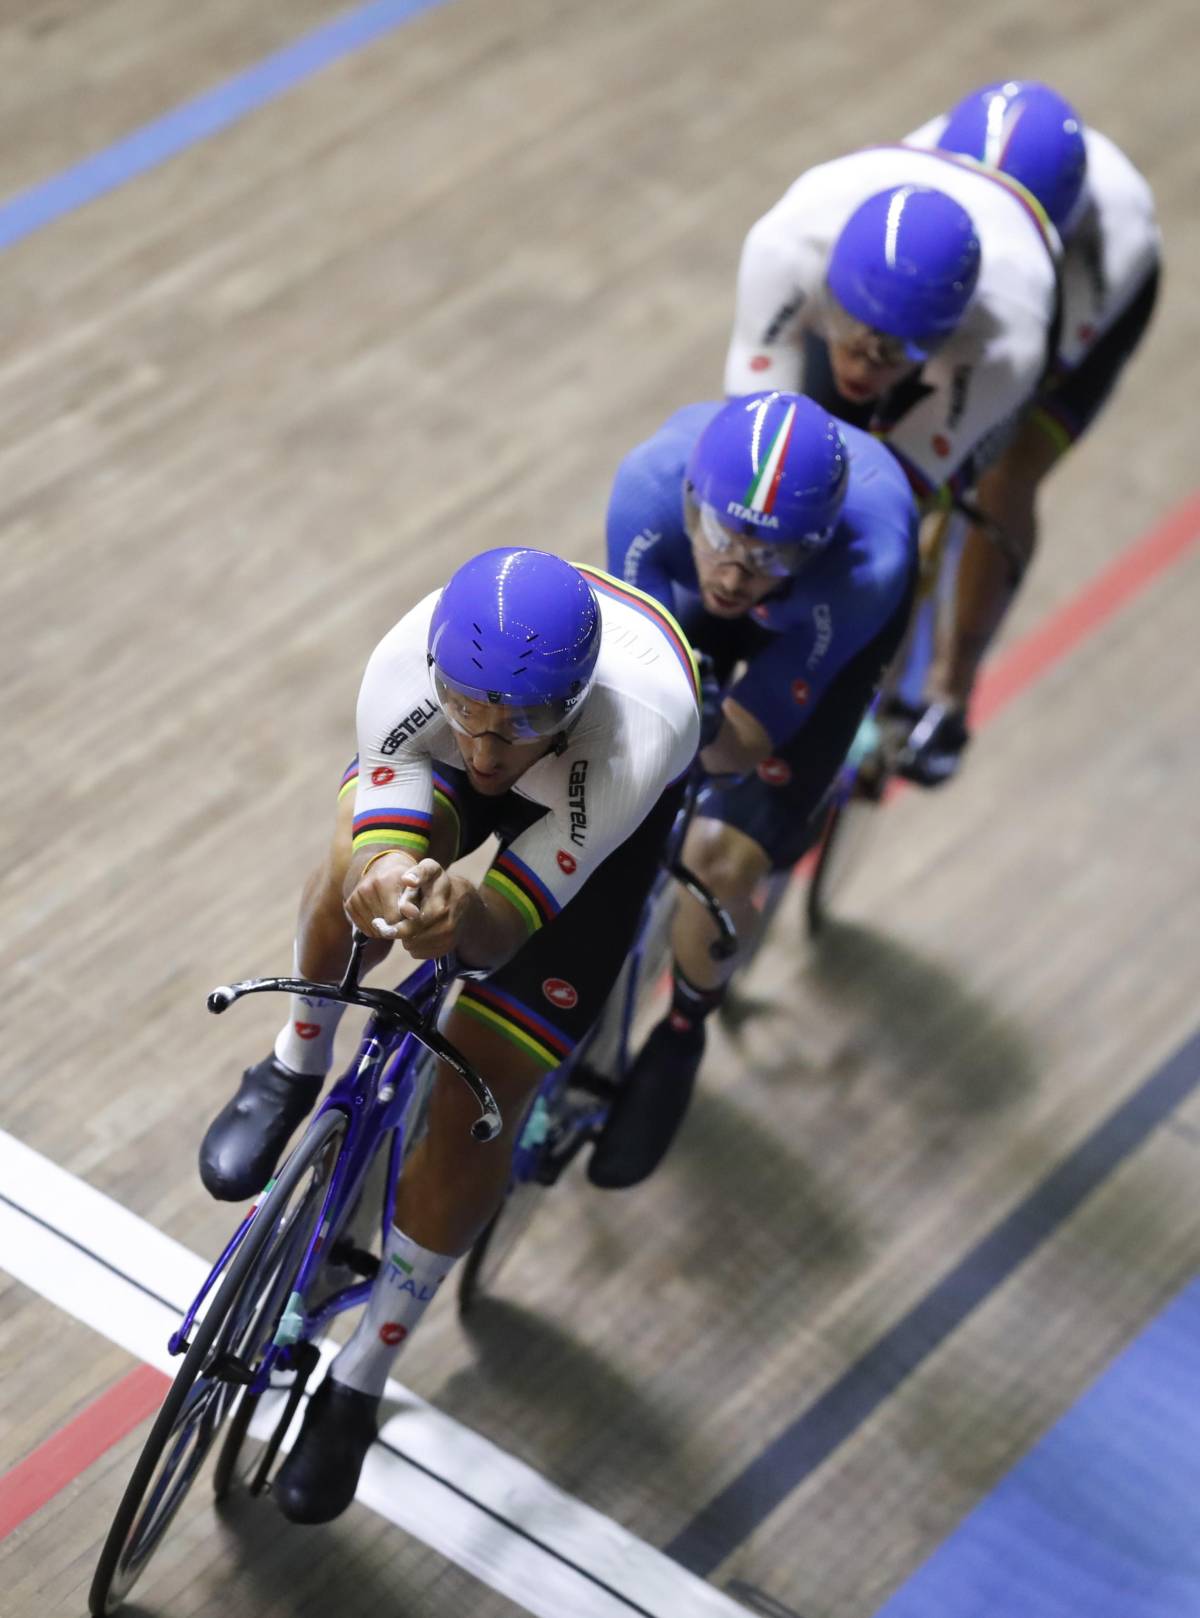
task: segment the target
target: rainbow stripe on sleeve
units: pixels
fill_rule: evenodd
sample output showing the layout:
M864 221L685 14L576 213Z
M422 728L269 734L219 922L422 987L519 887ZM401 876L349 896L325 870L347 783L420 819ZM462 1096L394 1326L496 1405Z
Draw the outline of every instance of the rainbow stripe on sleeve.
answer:
M359 773L359 763L358 758L356 754L346 769L340 783L337 796L339 801L347 792L356 790Z
M515 998L485 982L467 981L455 1004L455 1009L473 1017L492 1028L548 1069L558 1066L572 1051L575 1043Z
M700 701L700 685L694 652L676 619L654 597L589 565L575 564L599 592L634 609L653 622L667 640L685 672L699 707Z
M505 850L496 859L484 877L482 885L500 894L516 908L531 935L558 914L561 908L550 891L535 873L509 850Z
M396 846L418 855L423 855L429 847L429 833L432 817L430 813L393 808L383 808L356 815L353 822L353 846L356 852L370 846Z

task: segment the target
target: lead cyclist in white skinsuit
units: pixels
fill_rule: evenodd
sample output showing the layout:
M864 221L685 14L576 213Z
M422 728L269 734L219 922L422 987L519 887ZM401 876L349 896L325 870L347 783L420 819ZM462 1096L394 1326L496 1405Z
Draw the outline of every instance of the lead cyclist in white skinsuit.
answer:
M1160 275L1161 240L1150 186L1122 151L1102 133L1084 126L1072 106L1049 87L1028 81L1009 81L973 91L953 109L910 134L906 143L919 148L939 147L1011 174L1037 196L1058 229L1064 245L1060 334L1052 370L1001 455L979 480L974 502L988 523L1006 537L1002 552L982 526L969 530L957 574L953 611L945 616L926 694L947 715L926 749L925 764L932 782L952 775L967 738L965 717L980 663L1010 604L1037 542L1036 498L1042 479L1099 415L1122 369L1142 339L1155 305Z

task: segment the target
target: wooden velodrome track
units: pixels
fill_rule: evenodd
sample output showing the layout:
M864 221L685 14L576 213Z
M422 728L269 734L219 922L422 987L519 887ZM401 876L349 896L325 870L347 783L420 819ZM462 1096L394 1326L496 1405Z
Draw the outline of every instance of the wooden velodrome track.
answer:
M216 1252L231 1222L197 1184L195 1144L238 1070L267 1047L278 1013L254 1002L216 1023L202 1004L214 982L286 966L299 882L324 843L366 653L404 609L486 544L527 541L599 560L607 485L620 455L680 403L717 394L743 231L809 162L906 131L973 84L1012 70L1050 79L1128 150L1154 184L1167 243L1166 299L1116 401L1052 483L1043 547L999 657L1049 622L1058 661L1021 663L952 790L895 801L821 951L804 943L793 901L748 983L758 1014L712 1040L703 1093L673 1159L649 1186L618 1198L564 1185L469 1333L443 1298L398 1368L416 1394L753 1610L834 1618L871 1614L1197 1269L1199 1105L1189 1089L943 1329L930 1325L910 1375L871 1395L820 1454L784 1449L781 1487L747 1470L937 1288L1195 1032L1197 825L1195 456L1197 234L1192 8L1087 3L799 7L791 0L451 0L388 29L111 190L91 181L52 218L23 203L0 262L0 515L6 868L0 893L4 1131L197 1254ZM333 0L181 8L159 0L8 0L1 21L0 194L41 186L338 16ZM80 1613L98 1546L141 1437L135 1357L10 1245L0 1286L2 1464L20 1523L5 1545L0 1610L11 1618ZM215 1517L202 1485L132 1610L176 1614L509 1614L537 1604L476 1578L363 1504L323 1532L292 1529L267 1505L234 1525ZM1172 523L1170 565L1123 574L1097 621L1059 616L1146 533ZM700 1612L682 1585L675 1597L606 1611Z

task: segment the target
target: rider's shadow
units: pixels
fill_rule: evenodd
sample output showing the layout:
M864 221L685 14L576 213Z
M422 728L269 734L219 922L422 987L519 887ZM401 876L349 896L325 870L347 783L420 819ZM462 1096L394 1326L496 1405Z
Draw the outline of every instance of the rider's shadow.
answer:
M690 1428L685 1413L674 1414L635 1380L544 1316L500 1298L483 1295L473 1305L461 1326L476 1352L473 1364L449 1377L437 1400L459 1421L482 1432L492 1432L497 1409L522 1412L518 1424L521 1458L546 1472L560 1488L591 1492L609 1471L616 1487L622 1476L653 1474L664 1482L677 1467ZM551 1406L554 1418L548 1423L528 1420L529 1414ZM491 1433L496 1442L505 1443L505 1436Z
M353 1579L353 1611L386 1613L389 1618L413 1618L428 1609L428 1579L417 1556L408 1559L415 1568L413 1587L406 1589L404 1572L398 1571L394 1548L401 1531L357 1502L338 1520L317 1528L289 1523L270 1500L234 1495L218 1512L223 1564L219 1583L213 1578L210 1603L194 1610L207 1614L220 1612L223 1618L259 1618L260 1614L319 1613L338 1614L346 1610L346 1579ZM145 1608L145 1618L160 1618L168 1609L164 1601ZM141 1608L121 1608L131 1618L140 1618Z
M971 1127L976 1117L1012 1109L1037 1086L1037 1069L1033 1051L1021 1024L966 987L953 970L922 955L900 940L862 925L827 922L815 946L791 945L777 954L788 966L736 993L726 1031L764 1081L785 1079L789 1064L762 1057L763 1047L798 1050L807 1080L832 1084L848 1099L859 1089L880 1088L890 1101L902 1101L917 1119L926 1118L942 1135Z

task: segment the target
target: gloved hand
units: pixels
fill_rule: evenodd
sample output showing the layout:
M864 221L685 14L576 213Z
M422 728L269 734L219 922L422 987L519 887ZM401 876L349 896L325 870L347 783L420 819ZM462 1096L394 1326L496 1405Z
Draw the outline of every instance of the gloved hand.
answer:
M722 707L723 691L716 674L715 666L711 657L704 653L697 653L697 662L700 681L701 719L699 748L703 749L716 739L723 722Z

